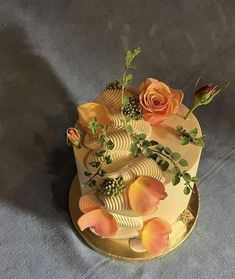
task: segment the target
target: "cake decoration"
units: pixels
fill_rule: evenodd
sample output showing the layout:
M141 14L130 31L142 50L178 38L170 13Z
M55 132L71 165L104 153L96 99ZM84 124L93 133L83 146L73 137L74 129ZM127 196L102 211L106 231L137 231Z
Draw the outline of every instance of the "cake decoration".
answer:
M209 104L213 99L216 96L222 91L228 87L230 83L230 81L226 81L220 85L211 85L213 84L206 85L198 89L196 88L195 95L194 103L193 107L189 110L185 117L185 119L188 119L189 115L197 108L200 106ZM198 81L195 87L197 87L199 80Z
M219 92L227 87L229 83L219 86L209 86L196 90L194 107L189 111L182 103L184 94L181 90L173 89L164 83L154 78L148 78L140 84L138 88L130 87L133 77L129 70L134 69L133 60L140 52L140 47L132 51L127 51L123 76L120 82L116 80L108 84L104 90L93 102L81 104L77 108L79 119L74 128L68 128L67 133L67 143L73 146L81 185L82 196L78 202L78 207L84 214L76 221L81 231L88 229L98 237L126 241L132 250L139 253L145 252L156 255L160 254L170 246L178 230L182 236L187 232L185 219L193 220L194 216L187 209L190 197L194 191L194 184L199 184L199 179L196 174L200 158L201 150L205 145L204 141L205 137L202 133L198 121L192 113L196 107L209 103Z

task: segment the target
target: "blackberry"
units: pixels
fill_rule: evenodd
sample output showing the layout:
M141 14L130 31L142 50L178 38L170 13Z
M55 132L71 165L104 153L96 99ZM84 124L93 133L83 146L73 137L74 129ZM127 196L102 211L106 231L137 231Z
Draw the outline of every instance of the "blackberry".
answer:
M116 80L112 82L107 85L105 89L109 90L120 89L122 88L121 83L117 80Z
M119 176L115 178L108 178L104 179L102 183L101 184L101 193L106 196L110 197L114 196L118 196L119 194L125 190L123 178L120 176Z
M125 116L129 116L128 115L133 119L138 120L142 119L141 107L138 99L134 97L129 97L129 102L123 108L123 113Z

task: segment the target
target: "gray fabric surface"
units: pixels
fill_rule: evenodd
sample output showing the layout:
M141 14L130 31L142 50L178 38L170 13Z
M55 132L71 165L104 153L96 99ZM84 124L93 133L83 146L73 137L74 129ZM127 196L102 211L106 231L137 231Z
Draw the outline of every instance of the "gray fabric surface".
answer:
M235 99L234 91L235 75L235 28L234 21L235 1L222 0L208 1L199 0L157 1L119 1L31 0L5 1L1 0L0 5L0 140L0 278L8 279L19 278L104 278L235 278L234 262L235 258L234 246L235 162ZM201 205L199 221L193 233L179 249L166 257L146 263L129 263L107 258L94 252L79 239L71 224L67 208L68 190L76 170L72 150L65 145L64 132L67 127L73 124L76 118L75 108L77 103L90 100L100 92L107 82L120 77L122 70L124 51L140 45L144 53L136 60L135 85L146 77L153 76L168 83L174 88L182 88L185 93L185 104L189 105L192 100L193 84L200 75L204 82L219 82L230 79L233 83L226 92L206 108L199 108L196 114L206 135L207 146L203 153L199 169Z

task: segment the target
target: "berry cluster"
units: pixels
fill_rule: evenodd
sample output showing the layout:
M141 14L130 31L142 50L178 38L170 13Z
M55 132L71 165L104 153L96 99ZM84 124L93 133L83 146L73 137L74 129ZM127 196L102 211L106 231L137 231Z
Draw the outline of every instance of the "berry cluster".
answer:
M138 120L142 119L141 106L138 99L134 97L129 97L129 102L123 108L123 113L125 116L129 116L133 119Z
M117 196L122 192L123 192L125 188L124 185L123 177L119 176L115 178L108 178L104 179L101 185L101 192L106 196L112 197L113 196Z

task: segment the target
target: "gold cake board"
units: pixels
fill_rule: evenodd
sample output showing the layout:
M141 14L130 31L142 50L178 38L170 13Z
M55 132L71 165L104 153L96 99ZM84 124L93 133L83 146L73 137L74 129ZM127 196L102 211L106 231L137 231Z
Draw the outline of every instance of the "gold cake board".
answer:
M118 259L129 261L142 261L151 260L163 256L176 249L189 235L192 231L195 226L197 219L199 211L199 196L198 191L196 186L194 186L194 193L192 193L185 216L184 221L186 225L186 233L178 237L174 237L174 242L170 244L167 250L156 256L148 253L149 252L143 252L139 253L134 251L130 248L127 240L107 239L103 239L93 233L88 229L81 231L77 224L77 221L82 214L79 208L79 199L81 195L80 185L79 180L77 174L73 180L70 190L69 195L69 210L72 221L76 229L85 241L91 248L100 253L106 256L112 257ZM188 217L190 214L193 218Z

